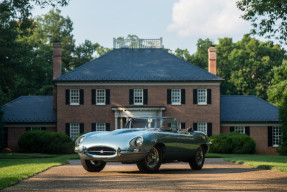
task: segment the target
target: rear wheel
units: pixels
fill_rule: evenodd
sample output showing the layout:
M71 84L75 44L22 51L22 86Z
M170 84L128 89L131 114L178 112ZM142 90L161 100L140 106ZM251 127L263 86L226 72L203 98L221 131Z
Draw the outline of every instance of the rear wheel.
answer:
M104 169L104 168L106 164L106 162L100 161L88 160L81 158L81 162L84 169L89 172L99 172Z
M205 156L204 149L201 147L199 147L196 152L196 153L189 162L190 166L193 170L198 170L202 169L203 166L205 161Z
M162 161L162 153L161 149L157 146L154 146L150 151L146 157L142 160L137 162L137 166L141 172L153 172L158 171L161 165Z

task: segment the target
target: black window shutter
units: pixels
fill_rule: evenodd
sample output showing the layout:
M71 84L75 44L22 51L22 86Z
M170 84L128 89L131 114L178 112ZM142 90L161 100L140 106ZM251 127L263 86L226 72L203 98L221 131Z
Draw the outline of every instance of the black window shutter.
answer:
M94 89L92 89L92 103L93 105L97 103L95 102L96 100L96 90Z
M84 103L84 90L82 89L80 89L80 104L83 105Z
M246 127L245 128L245 135L246 133L249 137L250 135L250 127L248 126Z
M230 127L230 132L234 132L234 127Z
M110 131L110 123L106 123L106 131Z
M66 133L70 138L70 124L68 123L66 123Z
M268 146L273 146L272 137L272 126L268 126Z
M171 89L167 89L167 104L171 104Z
M110 89L106 89L106 105L109 105L110 103Z
M198 103L197 100L197 89L193 89L193 104L197 104Z
M96 131L96 123L92 123L92 127L91 131Z
M211 104L211 89L207 89L207 104Z
M193 130L196 131L197 131L197 123L193 123Z
M207 135L208 137L212 136L212 123L208 123L207 126Z
M181 89L181 104L185 104L185 89Z
M68 89L66 89L66 105L69 105L70 103L70 90Z
M144 89L143 91L144 95L143 93L144 100L144 104L148 104L148 89Z
M84 123L80 123L80 134L83 134L84 132Z
M133 104L134 102L133 103L134 97L134 93L133 89L129 89L129 104Z
M185 128L185 123L183 121L181 124L181 129L185 129L186 127Z
M30 127L26 127L26 131L30 131L32 129Z
M41 130L46 130L46 127L41 127Z

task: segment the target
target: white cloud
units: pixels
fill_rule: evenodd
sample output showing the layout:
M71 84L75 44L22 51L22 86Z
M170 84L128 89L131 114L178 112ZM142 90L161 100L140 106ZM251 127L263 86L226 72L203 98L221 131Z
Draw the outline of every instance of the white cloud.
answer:
M183 37L194 36L198 37L207 36L232 36L237 34L241 34L248 33L250 29L250 24L239 17L242 13L236 6L235 0L179 0L179 2L175 3L173 7L172 19L172 23L168 26L168 30L177 32L179 36Z

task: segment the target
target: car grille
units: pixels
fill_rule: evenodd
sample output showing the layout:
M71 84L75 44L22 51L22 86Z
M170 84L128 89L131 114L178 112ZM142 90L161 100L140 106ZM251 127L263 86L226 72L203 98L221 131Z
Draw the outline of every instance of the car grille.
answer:
M94 155L114 155L116 152L116 150L110 147L100 146L96 146L98 147L93 147L89 148L87 152Z

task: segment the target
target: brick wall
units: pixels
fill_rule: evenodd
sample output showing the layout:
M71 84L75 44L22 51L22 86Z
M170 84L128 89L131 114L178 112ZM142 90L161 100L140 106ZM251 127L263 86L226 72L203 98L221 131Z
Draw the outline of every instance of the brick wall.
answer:
M57 87L57 131L65 133L65 124L75 122L80 123L84 123L84 132L88 132L91 131L91 123L101 122L110 123L111 127L111 131L115 129L115 115L111 108L113 107L130 106L135 106L129 104L129 89L148 89L148 104L143 106L163 106L167 109L163 112L163 116L170 116L175 117L180 121L186 123L186 127L193 125L193 122L212 122L213 134L220 134L220 85L183 85L179 86L171 85L148 85L142 86L136 85L119 85L117 86L113 85L101 86L97 85L93 86L88 85L76 86L68 85L64 86L62 85ZM110 89L110 105L106 105L102 106L92 105L91 96L91 89ZM66 89L84 89L84 105L70 106L72 105L66 105L65 99ZM212 99L212 103L205 106L193 104L193 89L211 89L212 91L211 95ZM167 103L167 89L185 89L185 104L177 106L169 105Z
M272 147L268 146L268 130L267 132L268 126L250 126L250 135L254 140L256 144L256 153L261 154L279 154L276 152L277 148L276 147ZM229 133L230 131L230 127L221 127L221 132L224 133Z

